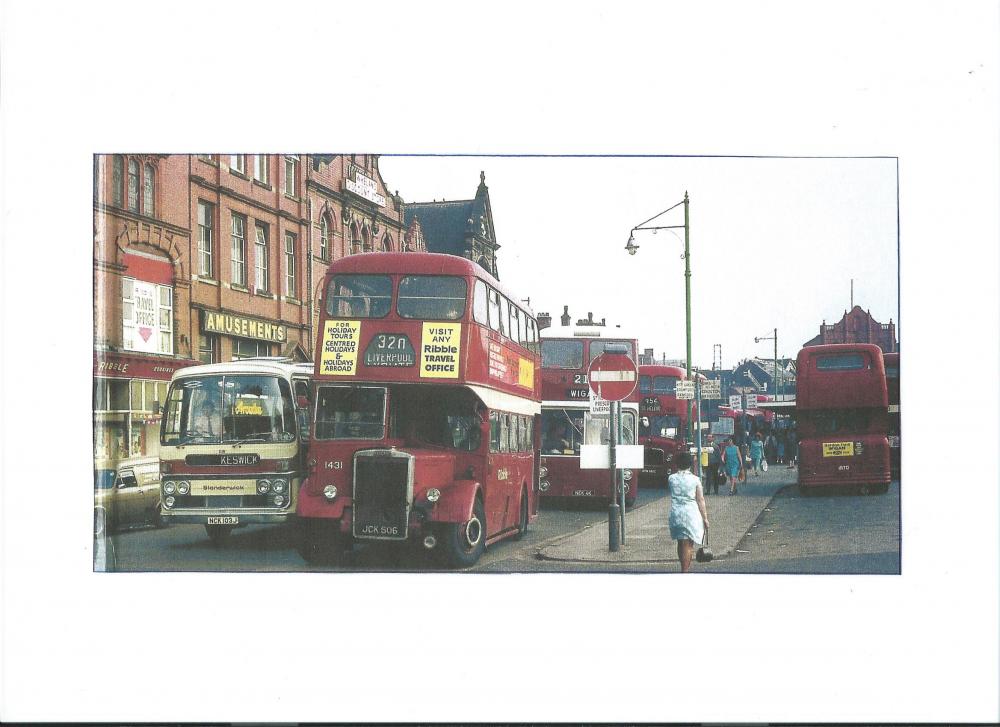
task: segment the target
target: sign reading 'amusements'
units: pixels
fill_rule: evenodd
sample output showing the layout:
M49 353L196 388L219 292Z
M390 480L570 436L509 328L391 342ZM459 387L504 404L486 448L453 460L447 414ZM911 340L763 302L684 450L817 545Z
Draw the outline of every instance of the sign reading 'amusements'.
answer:
M218 312L202 310L202 330L206 333L217 333L275 342L285 342L287 338L287 330L286 326L257 319Z
M360 321L331 320L325 322L320 364L320 373L326 375L342 375L351 376L356 374L360 331Z
M423 325L421 347L420 376L424 378L458 378L461 343L461 324L439 323L431 323L425 322Z

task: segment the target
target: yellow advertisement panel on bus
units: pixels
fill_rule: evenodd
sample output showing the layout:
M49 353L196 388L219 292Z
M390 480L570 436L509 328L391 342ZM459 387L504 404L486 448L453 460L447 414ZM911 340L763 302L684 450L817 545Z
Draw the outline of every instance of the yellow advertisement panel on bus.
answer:
M823 442L823 457L854 456L854 446L853 442Z

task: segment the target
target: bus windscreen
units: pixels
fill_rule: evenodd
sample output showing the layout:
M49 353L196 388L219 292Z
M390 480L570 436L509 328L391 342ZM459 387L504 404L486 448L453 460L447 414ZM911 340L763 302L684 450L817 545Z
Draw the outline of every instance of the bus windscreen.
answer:
M392 283L390 276L382 275L343 274L334 276L327 289L326 304L327 314L332 317L349 318L381 318L387 315L391 309Z
M583 354L584 346L583 341L575 340L562 340L553 339L542 341L542 368L551 368L578 369L583 368Z
M460 320L465 312L467 293L467 284L465 279L455 276L435 276L413 275L404 277L400 280L397 305L397 313L404 318L427 320Z

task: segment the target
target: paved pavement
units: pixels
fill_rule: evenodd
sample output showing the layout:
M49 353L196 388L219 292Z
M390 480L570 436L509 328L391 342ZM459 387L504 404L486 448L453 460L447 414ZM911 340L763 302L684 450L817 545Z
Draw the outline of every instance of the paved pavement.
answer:
M607 520L591 525L576 533L549 541L538 548L537 557L543 560L584 563L664 563L677 560L676 542L670 539L668 524L670 497L664 497L646 505L629 509L625 519L625 542L618 552L609 552ZM727 486L723 485L718 495L705 495L710 525L710 546L718 559L733 555L742 539L753 536L751 527L781 488L796 483L797 471L780 465L771 468L759 478L749 476L735 497L727 494Z

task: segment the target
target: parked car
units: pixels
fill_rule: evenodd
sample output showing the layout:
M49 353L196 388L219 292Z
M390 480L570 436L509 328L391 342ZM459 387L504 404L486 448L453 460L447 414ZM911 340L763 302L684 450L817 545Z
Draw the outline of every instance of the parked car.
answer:
M159 527L165 525L160 512L160 477L158 457L135 457L121 461L113 472L103 469L95 471L95 534L108 534L126 525L147 523Z

